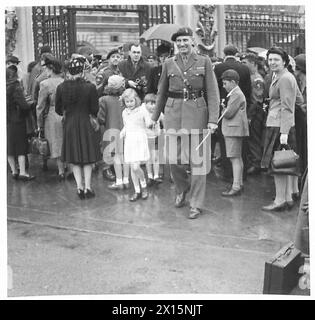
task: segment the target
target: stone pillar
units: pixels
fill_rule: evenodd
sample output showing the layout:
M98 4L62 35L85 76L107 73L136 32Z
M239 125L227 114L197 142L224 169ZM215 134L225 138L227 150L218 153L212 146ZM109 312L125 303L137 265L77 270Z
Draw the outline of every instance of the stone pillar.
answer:
M174 23L183 26L187 26L191 28L193 30L195 30L197 26L198 17L198 13L193 6L194 5L174 5L173 8L174 19Z
M29 7L15 7L16 12L18 20L18 27L16 37L16 48L12 55L15 55L21 60L20 67L23 72L27 72L27 65L31 62L35 60L34 55L33 29L32 26L32 7L28 6Z
M218 34L216 40L215 52L216 52L218 57L223 58L224 56L223 50L226 44L226 40L225 19L225 14L224 5L216 5L216 9L214 13L214 17L215 29L217 30Z
M174 5L173 8L173 13L174 23L180 25L178 26L183 26L190 27L193 31L193 35L195 39L195 43L197 44L201 42L195 31L197 27L197 23L199 19L199 14L193 5ZM177 53L177 48L175 44L174 53Z

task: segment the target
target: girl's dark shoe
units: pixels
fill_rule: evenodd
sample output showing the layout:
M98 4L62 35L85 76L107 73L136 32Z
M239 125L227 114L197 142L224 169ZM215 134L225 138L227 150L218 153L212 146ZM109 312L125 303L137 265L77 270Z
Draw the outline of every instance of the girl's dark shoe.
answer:
M62 174L58 174L58 179L60 182L65 180L65 175L63 172Z
M36 178L34 177L36 176L26 175L19 175L18 179L22 181L30 181Z
M135 192L134 194L130 196L129 201L134 202L141 198L141 193L137 193Z
M87 189L86 189L84 193L85 198L87 199L95 197L95 192L93 190Z
M77 192L78 197L82 200L85 199L85 195L83 190L82 189L78 189Z
M129 183L125 183L123 184L125 189L129 189L130 188L130 184Z

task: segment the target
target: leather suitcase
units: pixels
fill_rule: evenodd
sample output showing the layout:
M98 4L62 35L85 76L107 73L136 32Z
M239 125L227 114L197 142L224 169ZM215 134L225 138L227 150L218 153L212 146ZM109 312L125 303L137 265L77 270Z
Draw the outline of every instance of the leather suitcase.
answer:
M263 294L289 294L292 290L298 283L300 275L299 273L299 269L303 263L303 259L301 255L301 251L295 248L293 243L291 241L281 249L269 260L265 262L265 270L264 279Z

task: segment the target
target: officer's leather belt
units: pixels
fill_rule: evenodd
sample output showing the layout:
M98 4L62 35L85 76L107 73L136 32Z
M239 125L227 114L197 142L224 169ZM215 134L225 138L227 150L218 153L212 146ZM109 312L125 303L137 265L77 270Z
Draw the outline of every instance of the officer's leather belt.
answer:
M190 100L199 98L204 96L204 92L203 90L195 91L186 91L184 90L180 92L168 92L168 97L178 99Z

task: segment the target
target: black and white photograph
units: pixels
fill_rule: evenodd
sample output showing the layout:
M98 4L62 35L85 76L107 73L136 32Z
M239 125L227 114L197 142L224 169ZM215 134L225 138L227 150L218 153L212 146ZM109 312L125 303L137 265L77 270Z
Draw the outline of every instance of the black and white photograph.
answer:
M162 295L162 299L197 299L194 304L152 309L131 308L118 304L111 313L118 316L133 314L143 318L147 313L195 316L202 314L201 300L218 297L264 299L311 299L311 236L314 226L309 218L309 171L310 111L306 98L312 99L312 91L307 89L310 78L305 75L311 59L311 29L306 21L313 18L309 1L267 2L247 3L243 1L181 3L173 2L131 4L127 2L52 2L38 1L25 3L14 1L3 5L5 26L3 58L5 79L3 93L6 97L6 124L3 119L3 145L7 149L2 183L1 256L6 257L3 262L3 293L6 299L85 298L144 299Z

